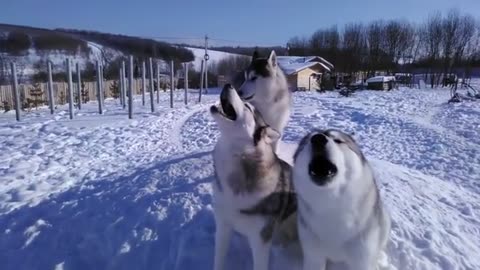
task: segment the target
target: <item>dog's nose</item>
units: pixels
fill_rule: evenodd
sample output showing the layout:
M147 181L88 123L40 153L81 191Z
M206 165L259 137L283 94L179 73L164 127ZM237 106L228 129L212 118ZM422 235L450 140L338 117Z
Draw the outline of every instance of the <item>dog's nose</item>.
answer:
M311 137L311 143L314 148L318 147L322 147L326 145L328 141L327 137L323 134L317 134Z
M242 90L238 90L238 94L239 96L243 96L243 94L244 94Z
M225 84L223 90L228 90L233 88L231 84L227 83L229 84Z

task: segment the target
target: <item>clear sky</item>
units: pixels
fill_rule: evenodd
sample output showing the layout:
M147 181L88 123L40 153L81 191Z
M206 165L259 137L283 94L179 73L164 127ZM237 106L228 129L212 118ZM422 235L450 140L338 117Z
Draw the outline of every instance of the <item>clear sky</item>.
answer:
M393 18L406 19L413 22L420 22L435 10L444 12L451 8L456 8L463 12L467 12L480 20L480 0L275 0L185 0L181 1L175 0L76 0L0 0L0 23L19 24L39 27L54 28L60 27L93 30L139 36L160 37L200 38L206 34L214 38L233 41L239 45L285 45L288 39L296 35L309 35L319 28L336 24L341 26L349 22L361 21L366 22L376 19L388 19ZM232 42L216 41L217 45L231 45Z

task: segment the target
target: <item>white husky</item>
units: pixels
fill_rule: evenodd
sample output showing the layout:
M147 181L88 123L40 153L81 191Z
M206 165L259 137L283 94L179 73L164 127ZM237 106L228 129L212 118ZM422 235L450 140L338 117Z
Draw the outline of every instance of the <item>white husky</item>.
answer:
M216 224L215 247L214 269L219 270L223 268L226 253L229 246L231 232L234 230L247 237L253 256L254 270L268 270L271 241L277 233L280 224L296 210L296 201L294 195L291 191L291 167L277 157L273 150L272 145L278 139L279 135L276 131L266 125L253 106L242 101L235 90L230 85L226 85L221 94L220 106L212 106L210 111L220 130L221 135L215 147L213 154L216 178L213 190L215 220Z
M335 130L315 131L303 138L296 152L292 176L298 199L298 231L304 255L304 270L335 269L364 270L376 270L378 257L388 241L390 228L390 217L383 205L379 193L371 168L353 138L343 132Z
M263 58L259 57L257 52L254 53L250 65L244 73L243 83L240 87L238 93L242 99L252 104L262 115L266 123L282 135L284 129L288 123L290 117L291 105L291 94L288 88L288 84L285 75L278 65L276 54L273 50L268 58ZM273 144L276 151L279 142L279 140Z

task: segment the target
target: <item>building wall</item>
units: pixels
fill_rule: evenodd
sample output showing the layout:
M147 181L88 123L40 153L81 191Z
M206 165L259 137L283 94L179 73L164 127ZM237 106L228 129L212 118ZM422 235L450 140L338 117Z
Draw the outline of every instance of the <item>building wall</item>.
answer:
M287 82L290 90L296 90L297 88L297 74L292 74L294 75L289 75L285 76L287 77Z
M317 73L322 72L321 70L317 69L307 68L297 73L297 88L304 88L307 90L311 89L312 90L316 90L320 89L320 86L318 82L313 78L309 79L310 75L314 74L312 73Z

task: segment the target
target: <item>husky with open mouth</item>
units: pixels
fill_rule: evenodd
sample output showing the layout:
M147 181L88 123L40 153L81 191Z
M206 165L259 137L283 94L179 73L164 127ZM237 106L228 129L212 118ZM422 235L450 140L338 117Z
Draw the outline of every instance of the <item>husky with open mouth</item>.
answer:
M236 231L246 237L249 243L253 257L254 270L268 270L269 256L273 238L278 232L279 225L291 215L296 209L296 202L291 183L291 166L277 157L272 146L279 138L279 133L267 125L254 106L241 100L236 91L231 85L227 84L223 89L220 98L220 105L211 107L210 112L219 128L221 134L213 153L216 180L213 189L213 204L216 224L214 270L219 270L223 267L232 232Z
M302 139L294 156L294 166L292 172L292 177L298 200L298 231L304 257L304 270L336 269L355 270L376 270L379 256L388 241L390 229L390 217L382 202L372 169L354 139L349 135L337 130L319 131L308 134Z

